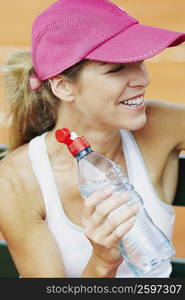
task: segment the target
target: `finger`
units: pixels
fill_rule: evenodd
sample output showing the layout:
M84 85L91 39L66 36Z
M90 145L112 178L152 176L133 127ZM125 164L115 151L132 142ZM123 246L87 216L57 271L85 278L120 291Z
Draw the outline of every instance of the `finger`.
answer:
M135 222L136 218L137 217L133 216L126 221L117 226L111 233L110 235L106 237L105 242L107 246L108 247L112 247L119 242L119 240L123 238L126 233L132 228Z
M132 217L136 216L137 212L138 213L140 206L136 203L131 206L127 206L125 205L122 210L121 208L118 212L113 212L107 216L106 221L105 219L105 224L108 224L108 227L112 229L110 230L113 230L120 224L126 221Z
M139 206L136 204L130 207L126 207L121 211L117 213L111 215L111 216L109 215L99 227L92 223L94 225L93 228L98 228L98 236L102 238L103 239L112 233L112 231L116 229L121 223L125 222L131 218L136 216L137 213L139 209ZM92 228L92 225L91 226Z
M83 211L83 218L89 218L93 213L96 208L96 205L102 201L106 200L106 199L112 195L112 191L113 189L114 188L110 187L105 188L107 189L99 190L93 193L88 197L84 200Z
M120 207L129 200L129 194L125 192L124 193L120 193L107 199L107 200L102 202L97 205L96 209L92 215L92 221L96 226L100 225L111 212Z

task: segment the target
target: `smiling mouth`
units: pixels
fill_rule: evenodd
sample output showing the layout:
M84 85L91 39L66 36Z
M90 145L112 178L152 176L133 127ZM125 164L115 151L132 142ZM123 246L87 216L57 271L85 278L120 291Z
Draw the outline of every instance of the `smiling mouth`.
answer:
M138 97L134 99L126 100L119 103L122 104L126 106L136 107L142 105L144 102L144 98L145 97L142 96Z

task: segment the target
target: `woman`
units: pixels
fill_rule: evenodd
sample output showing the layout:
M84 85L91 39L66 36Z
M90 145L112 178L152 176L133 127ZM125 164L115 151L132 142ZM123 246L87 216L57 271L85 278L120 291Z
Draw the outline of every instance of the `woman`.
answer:
M10 110L12 117L11 152L1 162L1 174L4 174L0 184L1 194L6 196L0 201L0 227L21 277L134 277L120 253L118 242L133 226L138 207L134 205L123 212L107 217L110 212L127 201L130 197L125 193L110 199L111 189L97 191L84 201L79 194L76 170L76 163L66 148L54 139L56 129L65 127L86 137L94 150L107 156L124 167L127 175L142 197L146 207L153 220L170 239L172 234L174 218L174 213L171 206L176 188L178 163L178 155L185 147L185 106L152 101L144 102L144 94L150 81L143 61L153 56L170 46L175 46L185 41L185 34L141 25L118 6L106 0L59 0L37 17L33 25L31 59L30 53L24 52L16 54L9 59L6 70L7 86L10 100ZM146 274L145 277L170 277L171 268L169 260Z

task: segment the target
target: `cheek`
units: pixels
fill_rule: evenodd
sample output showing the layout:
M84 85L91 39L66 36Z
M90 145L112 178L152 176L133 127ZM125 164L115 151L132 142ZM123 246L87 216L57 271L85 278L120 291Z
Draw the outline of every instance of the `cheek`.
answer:
M103 103L103 104L107 103L112 103L116 101L124 91L126 87L126 83L124 83L122 79L117 79L119 78L113 79L106 78L103 80L99 80L90 82L88 88L87 88L85 93L88 98L94 99L95 102Z
M78 93L77 97L78 107L80 104L80 110L83 110L83 105L85 109L91 109L91 112L99 110L108 110L110 103L110 107L112 110L112 105L117 102L117 101L121 96L126 88L127 84L126 79L121 76L116 76L96 75L89 72L85 72L82 77L79 85L78 86Z

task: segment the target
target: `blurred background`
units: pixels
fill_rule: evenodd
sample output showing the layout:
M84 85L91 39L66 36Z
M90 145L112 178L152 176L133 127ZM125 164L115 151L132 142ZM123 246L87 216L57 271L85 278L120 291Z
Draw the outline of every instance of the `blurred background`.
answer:
M10 55L20 49L29 49L31 34L31 28L34 18L44 9L54 2L53 0L34 0L30 1L24 0L1 0L0 19L0 68ZM151 99L167 101L169 102L185 104L185 42L184 44L174 48L167 49L162 53L146 62L151 79L151 83L146 94L146 99ZM185 1L183 0L133 0L114 0L114 2L126 9L130 14L139 19L141 23L173 30L185 32ZM175 207L177 215L173 240L176 248L176 257L185 257L185 242L184 238L185 232L185 224L184 220L185 214L185 208L181 207ZM5 117L7 109L5 97L3 77L0 71L0 144L4 144L8 145L8 133L9 135L8 123Z

